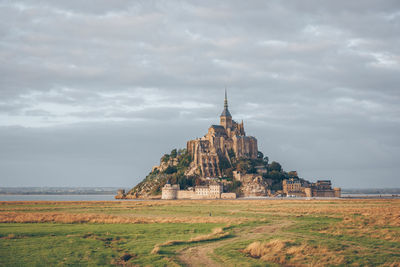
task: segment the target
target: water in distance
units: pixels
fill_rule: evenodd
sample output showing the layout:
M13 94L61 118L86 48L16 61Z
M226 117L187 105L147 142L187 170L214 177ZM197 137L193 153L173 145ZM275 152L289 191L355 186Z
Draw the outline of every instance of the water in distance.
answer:
M80 194L70 195L31 195L27 194L27 195L22 194L20 195L16 194L14 195L0 194L0 201L108 201L115 200L113 195L108 194L106 195L89 194L89 195Z

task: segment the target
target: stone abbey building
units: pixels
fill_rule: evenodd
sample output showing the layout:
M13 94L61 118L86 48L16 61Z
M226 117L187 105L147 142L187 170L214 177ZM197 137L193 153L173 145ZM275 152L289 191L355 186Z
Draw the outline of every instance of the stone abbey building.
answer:
M187 149L193 160L191 165L187 174L191 175L199 171L202 177L219 177L222 175L219 166L221 157L230 160L229 153L234 153L237 158L257 158L257 154L258 150L257 145L257 138L245 135L243 120L240 124L234 121L228 109L227 95L225 90L224 110L220 116L220 125L211 125L208 130L208 133L203 137L193 140L187 141Z
M236 198L236 193L223 193L223 180L217 179L223 177L221 170L228 165L232 165L230 161L233 158L258 159L258 155L257 138L250 136L246 136L243 121L239 124L233 120L228 108L227 94L225 90L224 108L220 116L220 124L210 126L206 135L200 138L193 140L187 141L187 152L191 157L192 161L185 173L186 176L195 176L199 177L205 181L207 185L198 185L182 191L177 183L173 185L168 181L162 189L162 199L205 199ZM330 180L320 180L315 183L311 183L303 179L297 178L284 179L282 182L282 189L275 192L271 192L272 179L262 178L268 171L265 165L255 166L255 173L241 173L237 170L233 171L233 179L241 183L241 196L247 197L274 196L323 197L340 197L340 188L332 188ZM161 163L161 165L153 167L162 171L166 168L168 164Z
M197 174L204 178L217 177L221 177L220 159L223 158L229 161L230 159L229 153L234 153L237 158L257 158L258 149L256 137L246 136L243 121L239 124L233 120L228 108L227 94L225 90L224 108L220 116L220 125L211 125L206 135L200 138L193 140L187 141L187 150L193 160L185 174L190 175ZM196 186L188 190L180 190L179 185L172 185L168 182L162 189L162 199L197 199L230 198L236 198L236 193L223 193L223 186L216 181L205 186Z
M340 197L341 188L332 188L330 180L318 180L315 184L298 177L297 172L285 172L277 162L268 163L268 158L258 151L257 138L250 136L246 136L243 121L239 123L233 120L228 107L227 95L225 90L224 108L220 116L220 125L211 125L204 136L187 142L187 148L183 150L172 150L170 154L165 154L160 161L160 165L154 166L148 176L127 193L121 190L116 197L120 199L133 198L189 199L217 199L224 198L233 199L238 197L267 197L288 196L311 197ZM182 191L178 184L171 184L169 179L183 186Z

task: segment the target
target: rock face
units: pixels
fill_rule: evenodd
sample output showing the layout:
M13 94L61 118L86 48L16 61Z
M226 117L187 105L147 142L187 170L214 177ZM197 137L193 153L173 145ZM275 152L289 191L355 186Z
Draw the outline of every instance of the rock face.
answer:
M126 198L126 194L124 189L119 189L117 192L117 196L116 194L115 199L124 199Z
M242 190L243 196L248 197L262 196L266 196L269 185L261 176L255 176L254 178L249 180L249 181L243 183Z
M246 136L244 128L243 121L240 124L234 121L228 109L228 104L226 94L225 95L224 109L220 117L220 125L213 125L208 129L208 133L203 137L193 140L187 141L187 150L193 160L186 174L191 175L196 174L202 177L217 177L222 176L221 169L221 161L226 161L231 164L230 159L233 153L236 158L249 158L253 159L257 158L258 151L256 138L250 136Z

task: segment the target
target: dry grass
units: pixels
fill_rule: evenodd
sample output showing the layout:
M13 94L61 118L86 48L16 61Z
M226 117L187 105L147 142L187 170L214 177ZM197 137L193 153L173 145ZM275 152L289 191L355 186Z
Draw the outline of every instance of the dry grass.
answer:
M151 252L151 254L158 254L161 248L161 247L168 246L183 244L187 244L205 241L208 241L220 239L228 236L229 234L230 233L224 231L223 229L218 227L218 228L213 229L212 233L204 235L200 235L189 239L190 240L170 240L160 244L156 244Z
M228 235L230 233L224 232L225 231L221 228L217 228L213 229L212 233L206 235L202 235L195 237L192 238L188 241L191 242L195 242L206 241L212 239L219 239Z
M212 200L134 201L20 201L0 202L0 223L40 223L45 222L68 223L207 223L238 223L255 220L262 220L262 216L268 217L272 215L277 216L325 216L343 219L341 223L331 224L328 228L320 229L321 233L329 233L338 235L345 234L357 236L362 236L367 234L372 237L398 242L400 241L400 234L398 230L393 228L400 226L400 199L382 200L378 199L366 200L295 200L291 200L226 200L222 201ZM201 216L194 212L189 214L180 211L193 206L206 209L219 208L223 207L225 214L212 213L217 216ZM111 214L105 214L108 210ZM172 212L168 213L170 207Z
M385 267L400 267L400 260L398 261L396 261L392 263L388 263L383 265Z
M368 236L372 238L382 239L395 242L400 242L400 232L396 228L400 227L400 212L398 208L394 207L371 207L362 209L362 212L344 215L343 219L340 223L332 224L327 228L319 232L337 235L364 236Z
M159 245L155 245L151 252L151 254L158 254L160 250L160 246Z
M386 225L382 225L374 220L364 217L352 218L346 217L342 222L335 224L330 225L329 227L318 232L323 233L337 235L343 235L363 237L367 236L371 238L381 239L394 242L400 242L400 234L399 230L394 228L390 227L390 223L388 220Z
M357 214L365 215L384 214L389 213L400 215L400 199L381 200L377 199L367 200L359 200L355 199L349 200L340 199L338 200L275 200L255 201L247 211L258 213L269 213L280 215L299 215L303 216L310 215L322 215L335 216L339 217L343 215ZM399 226L400 221L398 220L396 222Z
M400 199L388 199L348 200L344 199L306 200L284 200L216 200L138 201L66 201L0 202L0 223L83 223L128 224L177 223L219 223L223 225L230 224L236 225L244 222L257 221L256 225L262 225L265 220L278 223L289 221L294 222L291 231L277 235L272 232L267 234L263 232L269 238L276 238L268 242L254 242L242 251L253 257L266 261L288 266L346 265L349 259L355 264L362 262L345 252L353 250L360 254L360 258L373 255L386 257L386 252L391 258L384 266L400 266L399 262L394 260L397 247L384 241L400 242ZM163 241L174 238L173 234L162 240L158 240L151 244L160 243L154 246L150 245L146 253L159 254L153 258L167 255L159 252L163 247L181 244L188 245L198 242L217 240L229 235L223 228L216 228L212 233L179 240ZM340 245L332 246L330 244L339 244L344 236L350 241L353 236L358 238L353 240L362 240L373 243L375 238L380 247L370 248L364 244L345 244L342 249ZM325 234L327 242L311 242L313 234ZM10 234L0 238L5 242L9 239L24 238L23 236ZM237 246L227 257L231 257L233 252L237 253ZM259 228L253 228L254 232L258 232ZM128 262L120 258L119 262ZM95 238L90 235L86 238ZM242 259L244 254L239 253ZM382 243L387 247L381 247ZM339 249L334 251L329 249Z
M160 207L177 206L181 207L188 206L223 206L229 208L234 213L240 211L247 211L257 213L265 213L297 215L320 214L318 215L328 214L346 215L353 214L371 214L371 212L380 211L380 213L393 212L399 215L400 209L400 199L381 200L377 199L367 200L359 200L355 199L349 200L344 199L332 200L271 200L267 199L265 200L177 200L125 201L6 201L0 202L0 211L18 210L22 210L27 208L32 209L62 209L75 208L79 209L96 208L109 208L128 209L137 208Z
M254 258L260 258L260 259L268 262L272 262L284 265L289 265L304 266L302 265L313 266L339 265L344 263L344 256L329 250L325 247L319 246L311 246L307 244L297 244L292 240L285 240L275 239L268 242L252 242L243 252Z
M49 212L43 213L29 213L7 212L2 212L0 215L0 223L44 223L48 222L61 223L98 223L117 224L140 223L225 223L232 222L232 219L221 217L155 217L151 216L147 217L132 217L121 215L94 214L54 213ZM234 221L239 223L245 221L245 219L238 219Z

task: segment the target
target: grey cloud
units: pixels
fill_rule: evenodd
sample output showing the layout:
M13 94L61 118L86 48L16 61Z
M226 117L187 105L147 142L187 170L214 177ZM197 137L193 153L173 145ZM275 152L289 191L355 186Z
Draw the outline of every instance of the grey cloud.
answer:
M0 180L5 185L12 185L16 176L22 184L28 173L37 173L38 185L44 185L51 180L56 185L64 181L50 179L60 169L64 170L63 177L87 177L87 183L99 181L97 185L107 185L107 178L114 172L121 184L130 185L129 177L143 177L160 155L177 146L183 147L187 139L203 136L209 124L217 123L223 99L223 88L227 86L232 114L237 121L244 119L248 133L256 136L264 153L281 162L286 169L297 169L308 178L328 176L342 186L357 186L364 178L367 186L377 185L373 178L380 171L386 177L382 185L398 184L398 168L395 163L399 159L400 111L398 104L400 97L400 4L396 1L303 1L299 2L243 1L218 2L212 1L24 1L0 1L0 120L3 152ZM19 167L27 165L31 172L25 172ZM67 171L76 165L81 171ZM138 158L141 150L146 156ZM35 157L28 151L35 151Z

